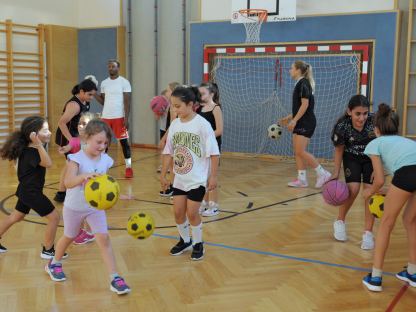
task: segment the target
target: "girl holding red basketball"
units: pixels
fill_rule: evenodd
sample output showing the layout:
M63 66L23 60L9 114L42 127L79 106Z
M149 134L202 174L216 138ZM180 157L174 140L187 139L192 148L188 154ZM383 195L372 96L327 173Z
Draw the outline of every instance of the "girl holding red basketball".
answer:
M363 195L366 201L384 186L384 169L394 176L387 192L384 203L384 211L377 234L372 272L363 278L363 283L370 291L382 291L382 271L386 252L389 244L390 236L397 218L404 206L404 212L402 218L407 234L408 239L409 261L405 269L395 275L399 279L409 283L411 287L416 287L416 169L416 142L398 135L399 129L399 117L387 104L380 104L375 117L375 131L377 138L368 144L364 153L370 157L374 170L374 181L371 187L364 190Z
M373 170L370 158L364 154L364 150L369 142L375 138L373 119L373 115L369 113L369 109L370 105L368 99L362 95L354 95L350 100L345 114L336 123L332 132L332 140L335 147L334 164L335 168L331 179L338 179L342 162L343 164L345 180L348 186L349 192L349 197L346 202L339 207L339 211L337 219L333 225L335 239L339 241L347 241L347 237L345 221L347 213L353 204L360 190L362 183L365 190L371 187L371 178ZM365 213L365 225L362 240L361 248L365 250L369 250L374 248L374 237L372 231L374 219L368 208L368 200L364 202Z
M176 112L173 107L170 103L172 92L181 84L177 82L170 82L166 91L164 95L167 99L169 103L168 109L166 111L166 115L164 119L164 123L163 130L161 125L159 146L160 150L163 150L166 144L167 134L169 128L171 123L177 118ZM164 191L163 190L159 192L159 195L163 197L171 197L173 193L172 185ZM156 172L161 172L162 165L161 165ZM167 171L171 171L173 176L173 166ZM161 153L161 159L163 156ZM162 158L160 162L163 162ZM172 176L172 181L174 178Z
M84 137L86 146L77 153L68 155L68 161L64 180L67 191L64 203L63 215L64 225L64 234L57 243L55 255L44 268L52 280L57 282L66 280L61 261L65 251L73 241L78 234L83 221L86 220L95 236L110 277L110 290L120 295L130 292L129 288L122 277L117 273L115 259L108 233L106 214L104 210L98 210L92 207L86 202L84 194L84 185L87 180L100 174L105 174L113 164L112 158L105 153L112 136L112 132L109 126L101 120L96 119L90 121L85 129Z

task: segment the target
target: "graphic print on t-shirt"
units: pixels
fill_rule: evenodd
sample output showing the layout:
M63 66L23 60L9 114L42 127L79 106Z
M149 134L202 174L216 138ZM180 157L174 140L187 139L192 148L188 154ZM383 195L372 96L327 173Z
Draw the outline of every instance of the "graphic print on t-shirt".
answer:
M192 170L194 162L192 151L200 159L202 154L201 152L200 143L201 139L199 135L193 133L183 132L178 132L173 135L174 157L174 161L175 171L177 174L184 175L188 173Z

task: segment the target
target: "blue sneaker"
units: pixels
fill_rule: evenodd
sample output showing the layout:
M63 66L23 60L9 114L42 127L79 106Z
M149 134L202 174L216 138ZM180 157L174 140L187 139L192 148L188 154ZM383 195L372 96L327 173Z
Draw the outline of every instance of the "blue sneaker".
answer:
M119 295L126 294L130 292L131 290L122 277L115 277L111 283L110 290L117 293Z
M378 292L382 291L382 277L372 277L372 275L370 272L368 275L364 277L362 281L365 286L371 291Z
M396 277L401 280L409 283L410 286L415 287L416 287L416 274L410 275L407 271L407 269L404 270L396 274Z
M52 264L52 258L45 267L45 271L49 274L50 278L54 281L65 281L66 279L66 277L63 271L61 263Z

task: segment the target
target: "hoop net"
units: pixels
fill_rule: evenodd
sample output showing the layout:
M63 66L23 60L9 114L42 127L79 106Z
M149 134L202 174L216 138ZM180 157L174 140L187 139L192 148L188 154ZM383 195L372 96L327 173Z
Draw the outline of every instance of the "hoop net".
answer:
M241 16L246 30L246 43L260 43L260 33L261 27L263 23L267 22L268 11L263 9L243 9L238 11Z

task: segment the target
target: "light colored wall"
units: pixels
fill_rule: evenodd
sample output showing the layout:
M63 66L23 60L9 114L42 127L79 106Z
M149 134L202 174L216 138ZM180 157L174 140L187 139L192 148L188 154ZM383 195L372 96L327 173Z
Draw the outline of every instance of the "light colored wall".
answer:
M328 0L297 0L297 15L305 15L328 14L353 12L377 11L382 10L390 10L394 8L394 0L350 0L346 1ZM232 0L201 0L201 21L218 20L230 20L232 4Z
M120 24L120 0L38 0L34 1L22 0L1 0L0 7L0 22L10 18L15 23L34 25L41 24L50 24L73 27L93 27L116 26Z
M149 103L152 97L158 94L167 87L169 82L176 81L182 83L186 82L183 58L184 49L183 42L184 35L182 21L183 13L182 0L158 0L158 48L157 57L159 64L157 84L155 80L155 62L154 11L154 0L138 1L132 0L132 36L133 40L132 63L132 77L133 97L132 110L133 124L132 133L133 143L140 144L155 144L158 139L159 132L157 124L149 107ZM193 0L188 0L186 9L188 21L192 19L196 19L199 13L199 4Z
M154 1L149 0L147 1L132 1L132 24L131 35L133 39L132 50L132 70L131 74L132 94L132 117L131 128L133 143L148 144L152 144L156 143L156 123L147 103L154 95L155 86L154 82L155 72L154 68L155 64L154 35Z
M82 28L97 27L116 26L120 25L120 0L77 0L77 27ZM59 2L63 0L59 0Z

